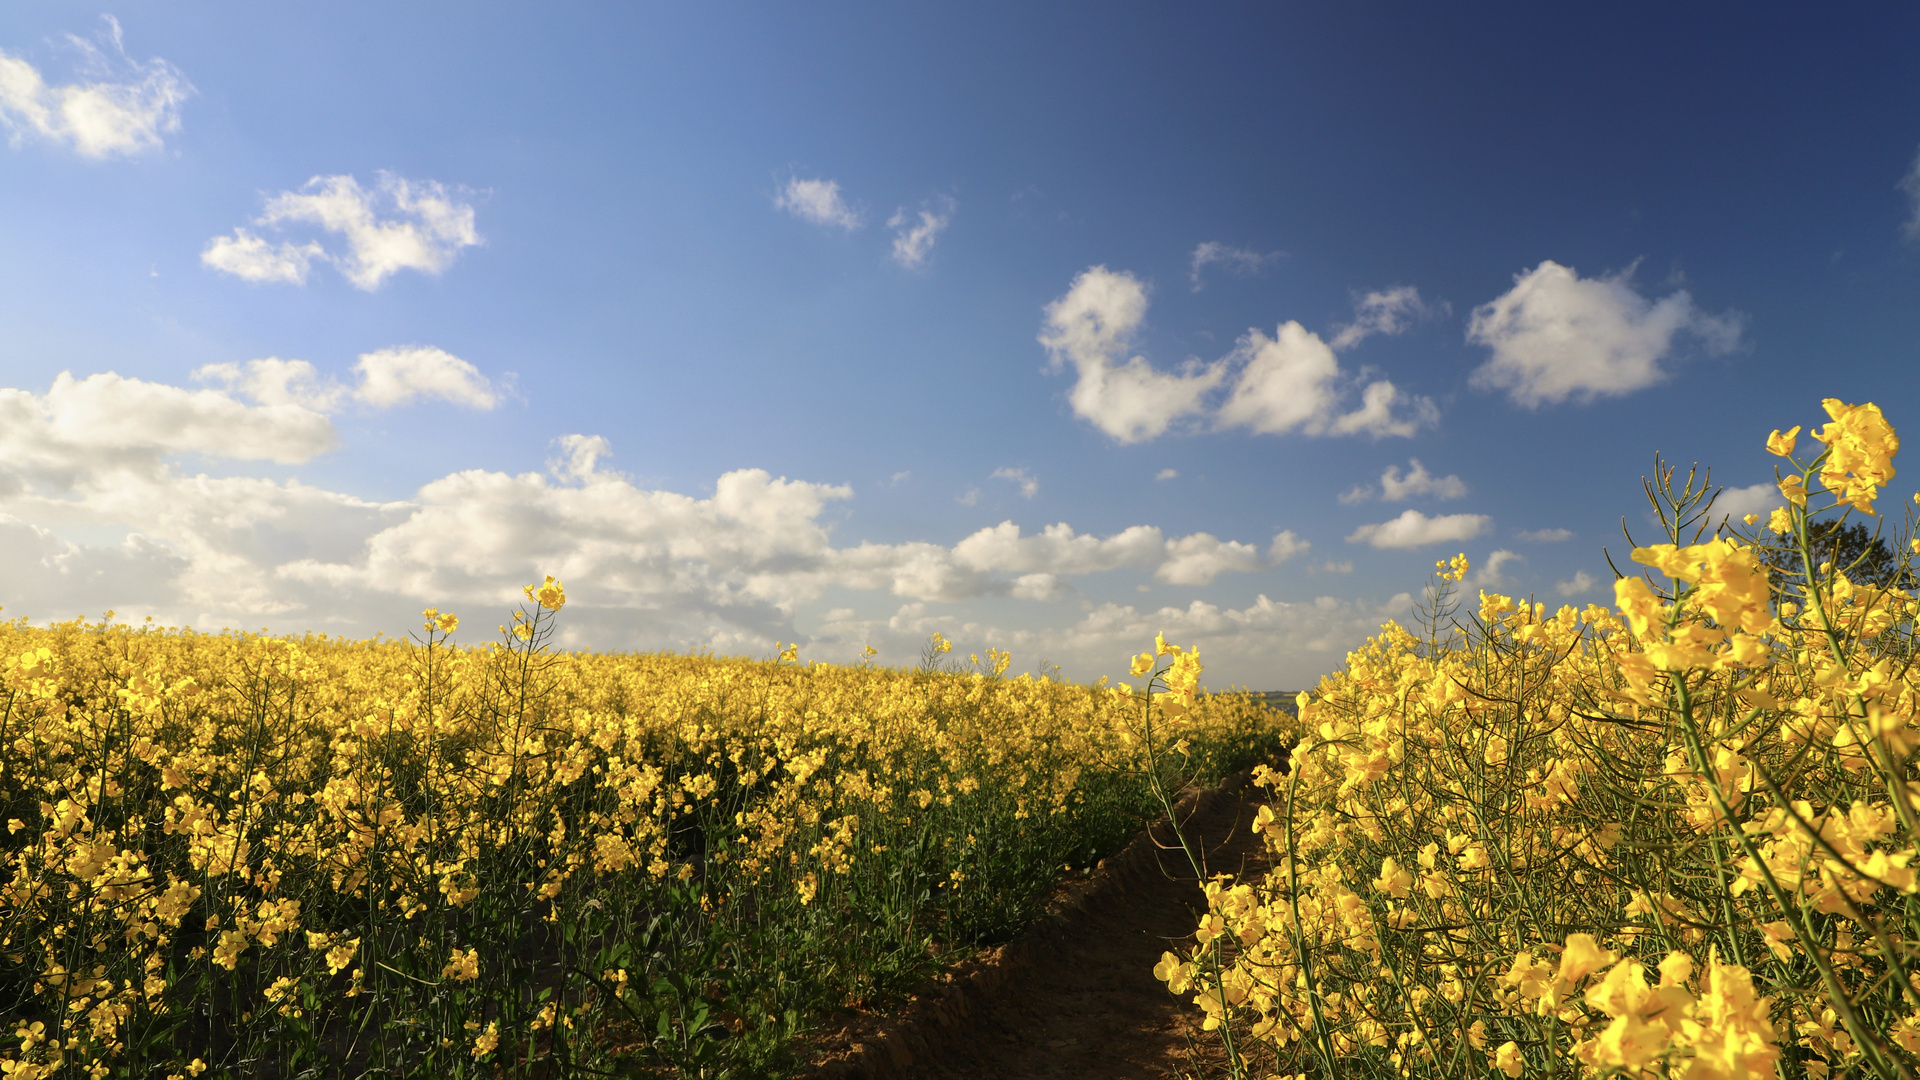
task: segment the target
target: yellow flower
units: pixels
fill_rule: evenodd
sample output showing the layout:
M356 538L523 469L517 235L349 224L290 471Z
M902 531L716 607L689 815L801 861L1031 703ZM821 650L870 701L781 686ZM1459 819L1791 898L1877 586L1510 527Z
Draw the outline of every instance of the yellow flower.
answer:
M1797 425L1784 433L1777 429L1772 432L1767 441L1767 450L1776 456L1787 457L1794 452L1797 436L1801 428Z
M1849 405L1829 397L1821 402L1833 421L1812 435L1829 447L1821 473L1822 482L1838 499L1869 515L1875 514L1871 504L1880 487L1897 475L1891 463L1899 447L1899 439L1875 404Z
M1382 859L1380 874L1371 884L1375 890L1394 897L1404 898L1408 896L1414 878L1410 872L1400 867L1395 859L1388 855Z
M498 1020L489 1023L486 1029L476 1038L471 1052L473 1057L477 1060L493 1052L497 1046L499 1041Z
M1779 482L1779 489L1784 497L1794 504L1802 507L1806 506L1806 492L1803 478L1795 473L1786 477Z
M1142 676L1151 671L1155 663L1155 656L1149 652L1136 655L1132 662L1130 670L1132 675L1136 677Z
M523 590L529 600L537 601L542 607L550 611L558 612L566 602L563 585L551 575L546 575L543 584L525 586Z
M443 976L452 978L458 981L471 981L479 977L477 949L462 950L452 949L449 962L443 968Z
M1494 1066L1511 1078L1520 1077L1524 1069L1524 1064L1517 1043L1510 1040L1497 1049Z
M1183 962L1177 955L1171 952L1163 952L1162 958L1153 969L1154 976L1160 981L1167 983L1169 992L1176 994L1183 994L1189 986L1194 967L1192 964Z

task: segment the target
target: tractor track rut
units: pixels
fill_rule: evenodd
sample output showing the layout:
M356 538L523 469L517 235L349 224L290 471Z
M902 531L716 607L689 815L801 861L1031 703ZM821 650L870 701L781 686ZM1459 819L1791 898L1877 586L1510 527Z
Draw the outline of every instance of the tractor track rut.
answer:
M1212 1056L1189 1004L1170 994L1151 972L1163 951L1190 946L1204 896L1164 817L1137 835L1125 849L1100 863L1087 879L1062 885L1039 918L1016 940L955 967L888 1015L856 1015L818 1039L806 1080L1057 1080L1098 1077L1104 1080L1155 1080L1192 1075ZM1189 790L1174 804L1178 821L1202 852L1208 874L1256 869L1265 851L1251 828L1261 795L1241 772L1214 789Z

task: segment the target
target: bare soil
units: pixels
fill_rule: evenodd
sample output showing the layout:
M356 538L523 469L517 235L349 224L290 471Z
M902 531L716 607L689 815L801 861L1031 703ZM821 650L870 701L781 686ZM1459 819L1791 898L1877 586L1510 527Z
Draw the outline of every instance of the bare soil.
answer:
M1017 941L960 966L888 1016L856 1015L820 1042L810 1077L879 1080L1060 1080L1098 1077L1104 1080L1161 1080L1207 1072L1209 1036L1200 1035L1193 1005L1168 993L1151 971L1163 952L1188 946L1205 899L1164 818L1082 881L1062 886L1044 915ZM1242 773L1217 789L1188 792L1175 807L1185 832L1204 854L1207 874L1254 869L1263 849L1249 827L1259 802Z

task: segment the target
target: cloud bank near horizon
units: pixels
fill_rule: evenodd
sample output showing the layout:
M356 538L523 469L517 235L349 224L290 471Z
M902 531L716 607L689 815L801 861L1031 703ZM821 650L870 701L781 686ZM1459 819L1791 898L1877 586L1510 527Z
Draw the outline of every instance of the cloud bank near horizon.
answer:
M1145 625L1184 626L1251 662L1262 639L1296 652L1321 639L1347 641L1379 613L1363 604L1299 605L1260 599L1243 610L1203 603L1153 612L1088 602L1072 583L1093 574L1129 573L1166 586L1202 588L1224 575L1262 572L1312 547L1288 529L1259 544L1138 524L1101 537L1060 522L1031 533L1009 519L953 542L835 543L827 511L854 496L851 486L775 477L762 468L727 471L705 497L642 488L605 465L613 447L602 436L563 435L544 472L459 471L431 480L406 500L378 502L288 479L212 474L194 466L258 462L290 467L312 462L340 444L330 415L341 409L435 404L485 410L500 402L494 384L470 364L439 349L412 347L364 354L352 385L324 377L308 362L273 358L200 369L206 388L190 389L107 373L58 376L46 392L0 389L0 550L29 571L4 586L9 609L40 619L113 609L177 625L310 629L360 635L407 626L418 607L505 609L525 582L549 573L578 583L569 644L622 648L696 648L750 653L802 636L795 624L803 609L830 596L862 594L896 610L882 619L835 607L813 635L823 649L839 650L854 630L910 652L911 639L938 627L1088 666L1126 655L1120 638ZM1052 629L986 627L947 609L977 601L1068 602L1088 612L1078 623Z

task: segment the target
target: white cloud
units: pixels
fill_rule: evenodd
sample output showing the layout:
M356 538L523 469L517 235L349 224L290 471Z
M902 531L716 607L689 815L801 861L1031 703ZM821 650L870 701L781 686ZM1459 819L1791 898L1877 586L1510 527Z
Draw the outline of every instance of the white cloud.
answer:
M1520 539L1530 542L1560 542L1570 539L1573 535L1572 531L1564 528L1550 528L1546 529L1522 531L1517 534Z
M1039 480L1024 468L1002 467L994 471L991 476L996 479L1003 479L1015 484L1018 488L1022 497L1030 500L1036 496L1039 488Z
M1503 569L1508 563L1525 561L1523 556L1510 550L1501 549L1492 551L1486 559L1474 568L1468 584L1480 589L1505 587L1509 584Z
M1155 579L1163 583L1177 585L1207 585L1223 572L1251 572L1264 567L1258 549L1252 545L1234 541L1223 541L1203 532L1168 541L1166 547L1167 558L1154 572Z
M1290 530L1283 530L1275 535L1269 547L1267 557L1269 564L1276 565L1309 550L1311 546L1310 542L1300 538Z
M1334 418L1326 430L1333 435L1369 434L1377 438L1390 436L1411 437L1421 429L1437 426L1439 418L1438 408L1430 398L1404 395L1389 380L1377 380L1367 385L1362 393L1362 406L1357 410ZM1397 406L1404 406L1405 412L1397 412Z
M1557 583L1555 588L1557 593L1563 597L1571 597L1580 595L1590 592L1598 582L1584 570L1577 572L1571 580Z
M1350 543L1366 543L1376 548L1413 548L1438 543L1469 540L1480 535L1491 525L1491 519L1485 515L1457 514L1429 518L1418 510L1408 509L1398 517L1384 523L1363 525L1345 538Z
M1120 442L1129 443L1157 437L1177 420L1206 411L1205 395L1221 383L1227 371L1222 364L1190 365L1182 375L1155 371L1142 356L1124 357L1144 319L1147 304L1145 286L1134 276L1095 266L1077 277L1067 293L1047 306L1040 341L1048 350L1053 371L1071 363L1078 377L1068 396L1074 412Z
M1198 245L1192 253L1190 263L1190 281L1193 292L1201 291L1205 285L1203 272L1207 266L1218 265L1238 275L1256 274L1266 263L1281 258L1281 252L1263 253L1210 240Z
M363 188L352 175L315 176L298 192L284 191L267 199L262 213L250 224L259 227L313 226L344 241L344 250L331 250L316 241L271 243L245 227L237 227L230 237L213 237L201 254L203 265L252 281L302 284L313 261L330 262L357 288L373 291L387 278L406 268L436 275L451 265L462 249L479 244L472 205L459 200L445 185L432 181L413 181L382 171L374 188Z
M233 236L215 237L201 253L203 265L250 281L304 285L313 260L326 260L326 250L316 242L299 245L285 241L273 244L244 228L235 228Z
M1383 471L1378 494L1384 501L1397 502L1416 497L1431 497L1442 500L1462 498L1468 494L1468 488L1457 475L1434 477L1416 457L1410 460L1410 469L1403 477L1399 466L1389 466ZM1337 497L1340 504L1349 505L1375 497L1375 489L1370 485L1359 485Z
M1294 321L1280 325L1273 339L1258 330L1250 330L1240 341L1233 356L1241 371L1230 398L1219 411L1221 426L1245 426L1258 433L1282 433L1302 427L1315 434L1325 430L1338 397L1336 382L1341 371L1332 349L1316 335Z
M1429 399L1404 397L1390 381L1378 380L1365 387L1360 408L1342 415L1338 410L1342 372L1330 346L1295 321L1280 325L1274 338L1252 329L1240 341L1226 362L1240 369L1228 399L1220 408L1216 419L1220 428L1247 427L1256 433L1277 434L1298 430L1309 435L1412 436L1419 428L1437 423L1438 409ZM1395 405L1404 405L1413 415L1395 415Z
M699 648L757 655L778 640L811 640L828 655L848 641L847 659L870 637L893 662L908 663L927 627L967 633L977 645L1019 648L1025 663L1049 657L1090 678L1124 662L1159 630L1209 650L1210 683L1221 685L1238 669L1270 689L1276 663L1332 664L1394 608L1325 599L1302 605L1261 600L1239 610L1204 604L1146 612L1108 604L1078 623L1010 631L963 622L942 604L1058 603L1076 598L1073 579L1116 570L1169 589L1207 586L1227 574L1259 571L1310 550L1306 541L1283 529L1263 547L1202 532L1173 537L1144 524L1099 537L1057 523L1030 535L1008 521L956 542L835 543L831 508L854 495L849 487L781 478L753 468L722 474L705 496L642 488L604 464L614 448L598 435L556 438L546 472L457 471L423 485L407 500L381 503L288 480L196 472L193 456L213 459L225 473L248 461L304 463L334 446L334 428L312 404L347 405L354 392L326 381L306 362L271 359L207 372L225 388L191 390L112 375L62 376L44 393L0 389L0 554L21 572L0 581L8 614L40 619L115 609L134 619L150 613L163 623L345 633L400 632L429 604L466 614L475 629L489 626L525 583L552 572L571 586L562 644L598 648ZM860 616L861 594L900 608L892 618ZM830 607L829 617L814 631L807 612ZM1140 641L1120 640L1150 625Z
M1013 599L1043 601L1058 599L1072 591L1061 582L1057 576L1049 573L1034 573L1020 576L1013 581L1008 593Z
M1740 522L1746 514L1757 514L1763 521L1776 509L1786 504L1776 482L1764 482L1746 487L1732 487L1721 489L1712 506L1716 521L1722 516L1730 517L1734 522Z
M1026 536L1014 522L1006 521L963 538L952 550L952 561L959 568L976 573L1047 574L1070 577L1127 568L1150 572L1162 584L1205 585L1224 572L1251 572L1265 568L1257 548L1247 543L1221 540L1205 532L1169 539L1155 526L1135 526L1104 539L1077 533L1065 522L1049 526L1036 534ZM1292 533L1276 536L1273 550L1283 558L1291 555Z
M438 348L412 346L386 349L361 355L354 367L362 379L354 393L356 398L376 407L388 407L409 402L417 397L438 399L482 410L490 410L498 404L499 396L489 381L471 364Z
M1256 690L1296 690L1308 687L1389 618L1407 619L1412 598L1403 593L1377 604L1323 597L1304 602L1275 601L1262 594L1238 609L1199 601L1149 610L1112 603L1099 604L1077 623L1062 630L1005 632L962 624L949 629L963 641L983 640L1014 652L1017 658L1046 658L1068 666L1071 672L1123 676L1127 658L1162 632L1171 643L1199 647L1207 664L1205 683L1216 690L1239 684Z
M182 454L291 464L305 462L333 448L337 439L331 422L319 412L288 400L248 405L219 390L190 390L102 372L80 380L63 371L43 396L19 389L0 389L0 492L20 490L22 484L38 485L69 492L90 476L128 472L151 476L164 458Z
M1404 395L1389 381L1377 380L1364 387L1359 408L1341 413L1344 378L1332 348L1297 322L1283 323L1271 339L1257 329L1248 332L1225 359L1205 364L1192 359L1176 374L1155 370L1142 356L1126 356L1144 319L1147 303L1145 287L1136 277L1097 266L1077 276L1067 294L1048 305L1040 341L1049 350L1052 371L1071 363L1079 377L1068 395L1075 413L1123 443L1156 438L1182 419L1212 414L1216 429L1244 427L1260 434L1410 436L1420 428L1438 423L1438 409L1430 399ZM1229 395L1215 410L1209 400L1236 368Z
M584 483L615 478L613 474L600 472L597 468L599 459L611 455L611 444L605 437L570 434L553 441L563 451L564 456L551 459L547 462L549 471L560 480Z
M1738 347L1744 320L1738 313L1711 315L1699 310L1684 289L1652 302L1630 285L1631 269L1609 277L1581 279L1573 269L1545 260L1532 271L1516 276L1514 289L1473 311L1467 333L1468 342L1489 346L1493 355L1471 375L1472 386L1505 391L1514 403L1529 408L1572 400L1583 403L1602 397L1623 395L1656 384L1667 376L1660 363L1674 353L1677 336L1692 335L1710 355L1724 354Z
M1176 469L1170 467L1164 468L1157 473L1155 479L1161 481L1176 479L1179 475Z
M1448 307L1444 304L1433 306L1423 301L1414 286L1396 286L1385 290L1372 291L1355 297L1356 318L1354 322L1340 326L1329 344L1336 350L1345 350L1374 335L1396 336L1407 331L1418 321L1443 313Z
M939 210L923 208L910 218L904 208L897 210L887 223L895 232L892 248L892 257L901 266L912 269L922 266L930 254L938 235L948 227L956 210L955 200L943 195L934 200Z
M353 368L359 376L358 384L350 389L330 379L323 380L309 362L271 357L251 361L244 367L230 363L206 364L192 373L197 380L221 383L263 405L293 405L323 413L335 411L347 398L378 409L407 404L418 398L437 399L486 411L498 405L500 393L473 365L436 347L404 346L362 354Z
M775 206L811 223L835 227L850 231L860 228L862 222L860 214L843 200L837 181L820 179L802 179L795 177L790 179L775 201Z
M312 364L303 360L283 360L275 356L249 361L245 367L230 363L206 364L192 372L192 377L202 382L219 382L262 405L294 405L320 413L333 412L351 392L336 382L322 379Z
M49 86L39 70L25 60L0 51L0 123L8 129L11 144L17 146L27 134L63 145L86 157L129 156L162 148L165 135L180 131L180 107L194 90L176 67L157 57L142 64L126 56L119 22L106 15L110 49L70 34L66 42L80 54L82 71L89 80Z
M1309 573L1348 574L1353 572L1354 564L1351 560L1328 560L1322 563L1308 567Z

